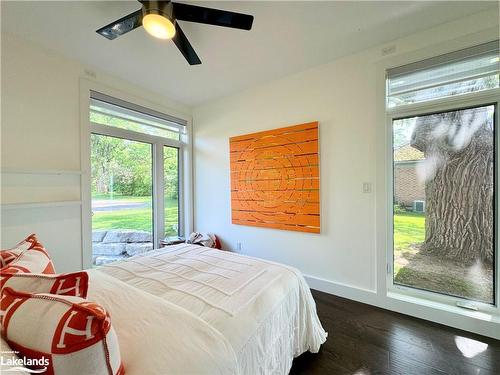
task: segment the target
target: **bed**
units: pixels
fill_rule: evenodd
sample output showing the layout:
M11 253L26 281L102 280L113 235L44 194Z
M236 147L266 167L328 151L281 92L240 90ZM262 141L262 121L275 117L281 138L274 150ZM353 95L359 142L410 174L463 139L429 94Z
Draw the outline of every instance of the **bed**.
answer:
M100 303L109 310L118 336L122 358L127 374L252 374L287 374L290 370L293 358L306 351L317 352L327 336L317 316L315 304L307 284L299 271L291 267L243 255L193 245L181 244L153 251L94 269L89 271L89 292L87 298Z

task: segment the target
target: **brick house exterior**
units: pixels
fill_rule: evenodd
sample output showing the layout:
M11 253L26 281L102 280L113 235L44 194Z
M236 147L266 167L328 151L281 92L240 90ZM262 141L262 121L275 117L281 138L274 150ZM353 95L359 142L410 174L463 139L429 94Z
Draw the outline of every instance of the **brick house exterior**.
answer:
M423 153L407 144L402 146L394 151L394 195L395 203L407 207L412 207L414 201L418 200L425 201L425 183L419 180L416 169L418 165L423 162L425 158Z

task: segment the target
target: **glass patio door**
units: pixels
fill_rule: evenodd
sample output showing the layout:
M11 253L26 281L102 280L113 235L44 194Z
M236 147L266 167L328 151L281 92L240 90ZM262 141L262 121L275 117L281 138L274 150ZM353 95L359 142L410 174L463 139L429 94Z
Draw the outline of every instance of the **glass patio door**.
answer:
M153 249L154 245L153 234L153 144L98 134L91 134L91 182L92 204L92 238L93 264L98 265L117 260Z

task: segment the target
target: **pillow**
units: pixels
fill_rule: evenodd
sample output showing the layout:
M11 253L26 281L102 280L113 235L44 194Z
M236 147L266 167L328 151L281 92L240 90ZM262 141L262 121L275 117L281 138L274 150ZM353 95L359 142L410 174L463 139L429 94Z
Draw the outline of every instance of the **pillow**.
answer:
M54 274L55 271L53 263L49 255L41 243L40 243L33 234L34 241L31 247L22 251L15 259L10 261L6 266L0 269L1 274L22 272L23 273L31 273Z
M88 287L88 273L82 270L81 272L53 275L26 273L8 273L0 275L0 288L9 287L15 290L24 291L32 293L47 293L59 295L76 296L86 299Z
M0 251L0 268L4 267L15 259L24 251L29 249L34 246L37 241L35 233L27 237L27 238L20 242L12 248Z
M0 320L2 324L2 335L12 349L18 351L21 357L26 357L27 361L36 364L35 369L42 369L46 367L44 374L93 374L124 375L124 370L120 356L117 337L111 325L110 317L104 308L97 304L78 297L52 295L54 294L33 294L15 291L10 288L4 288L0 302Z

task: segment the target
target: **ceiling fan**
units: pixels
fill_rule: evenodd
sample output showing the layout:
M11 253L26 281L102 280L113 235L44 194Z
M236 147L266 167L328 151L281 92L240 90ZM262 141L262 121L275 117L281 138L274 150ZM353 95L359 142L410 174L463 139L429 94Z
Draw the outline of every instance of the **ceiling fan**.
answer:
M179 20L247 30L251 29L254 16L239 13L167 1L138 1L142 4L142 8L103 27L95 31L110 40L114 39L141 26L151 35L157 38L164 39L171 39L186 59L190 65L194 65L201 64L201 61L177 22Z

